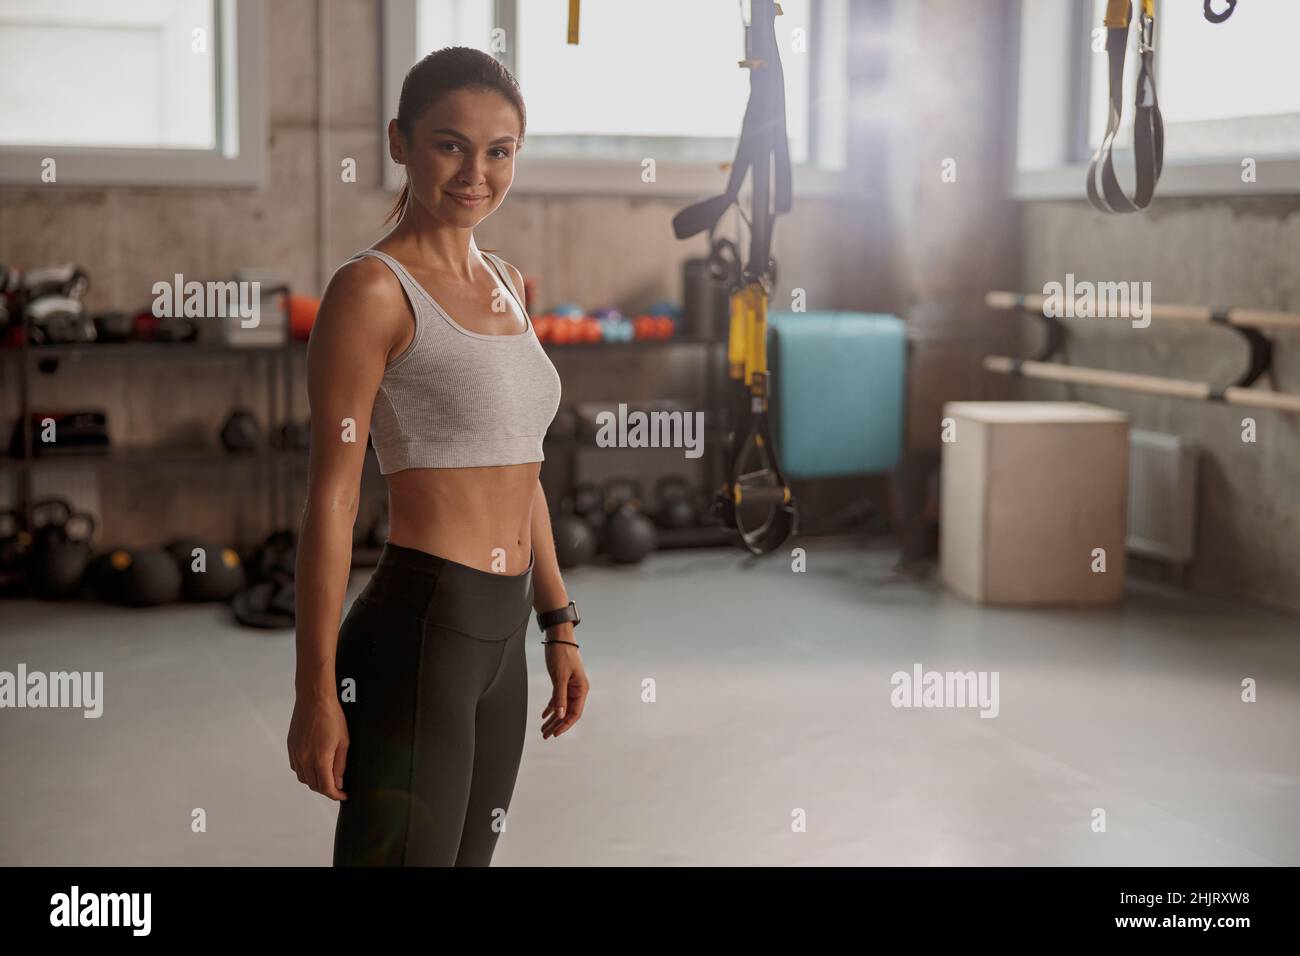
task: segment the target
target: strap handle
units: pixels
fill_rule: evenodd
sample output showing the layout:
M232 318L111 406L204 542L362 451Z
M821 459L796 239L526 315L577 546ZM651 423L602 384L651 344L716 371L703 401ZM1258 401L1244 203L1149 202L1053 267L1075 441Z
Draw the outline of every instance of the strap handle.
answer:
M1109 0L1104 23L1107 28L1107 52L1109 71L1109 111L1106 132L1090 163L1086 185L1089 202L1100 211L1107 213L1126 213L1139 211L1149 206L1163 168L1164 132L1154 77L1154 39L1155 19L1154 0L1142 0L1139 21L1139 69L1135 102L1134 146L1135 162L1135 191L1131 199L1120 185L1114 171L1112 152L1122 117L1123 79L1132 7L1131 0Z
M1221 13L1215 12L1213 8L1213 0L1204 0L1204 5L1203 9L1205 19L1212 23L1221 23L1227 20L1233 13L1237 5L1237 0L1227 0L1228 4L1227 8Z

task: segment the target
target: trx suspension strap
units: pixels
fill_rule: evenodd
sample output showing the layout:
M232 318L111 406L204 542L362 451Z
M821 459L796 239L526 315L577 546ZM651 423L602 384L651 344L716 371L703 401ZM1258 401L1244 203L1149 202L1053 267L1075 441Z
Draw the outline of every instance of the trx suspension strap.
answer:
M1221 12L1216 12L1213 8L1213 0L1204 0L1204 5L1203 10L1205 19L1213 23L1220 23L1225 21L1231 16L1235 9L1237 4L1237 0L1227 0L1227 6L1225 10Z
M566 43L572 45L577 45L579 41L580 0L569 0L568 9L568 19L566 35Z
M1135 106L1134 144L1136 187L1131 200L1124 192L1116 178L1112 162L1112 149L1122 118L1123 78L1133 0L1108 0L1104 24L1107 30L1106 46L1109 69L1109 113L1105 135L1089 166L1086 195L1093 206L1105 213L1128 213L1144 209L1149 205L1162 170L1164 146L1164 129L1157 98L1153 67L1155 15L1155 0L1140 0L1139 35L1139 68ZM1097 182L1099 172L1101 190L1099 195Z
M751 22L745 25L746 57L739 66L750 70L750 95L744 116L739 143L724 193L679 210L672 222L677 239L685 239L707 230L710 242L709 270L727 285L730 301L728 356L731 387L748 401L748 415L740 415L723 446L724 482L715 494L711 512L756 556L779 547L797 528L797 508L780 468L768 420L769 373L766 354L767 308L777 268L770 251L775 217L792 209L792 180L786 128L784 77L775 36L775 18L781 11L775 0L751 0ZM737 244L714 235L725 211L737 204L741 183L752 168L749 258L743 265ZM756 508L766 515L761 522L751 518Z

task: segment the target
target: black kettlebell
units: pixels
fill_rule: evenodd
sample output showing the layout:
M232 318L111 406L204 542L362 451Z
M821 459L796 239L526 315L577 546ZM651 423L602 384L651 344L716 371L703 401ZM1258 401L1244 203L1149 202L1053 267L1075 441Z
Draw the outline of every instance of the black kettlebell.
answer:
M604 499L602 489L593 482L579 482L574 486L573 495L573 512L580 516L585 516L593 512L604 510Z
M86 569L90 559L90 543L96 528L96 521L86 512L70 512L65 520L59 523L51 522L41 526L34 540L30 563L33 592L37 597L48 600L63 600L77 595L81 588Z
M28 567L33 593L39 596L45 596L45 590L36 580L36 570L39 556L56 549L61 542L66 540L65 525L72 513L72 508L66 499L59 497L46 497L34 501L30 507L29 523L31 542L28 552Z
M693 501L693 492L687 479L680 475L665 475L657 481L655 494L658 505L656 517L658 526L667 529L681 529L694 527L697 522L697 510Z
M29 559L32 537L27 527L26 515L23 510L15 508L0 512L0 596L14 596L25 592L30 579L30 568Z
M633 478L620 478L609 479L604 486L604 507L607 515L611 515L627 505L639 510L641 502L644 498L641 482Z

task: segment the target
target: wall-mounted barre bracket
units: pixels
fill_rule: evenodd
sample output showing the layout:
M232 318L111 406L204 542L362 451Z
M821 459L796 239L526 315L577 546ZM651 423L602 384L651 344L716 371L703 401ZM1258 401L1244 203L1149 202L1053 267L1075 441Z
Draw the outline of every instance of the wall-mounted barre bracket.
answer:
M1021 313L1036 319L1043 324L1046 336L1042 347L1033 360L1045 362L1056 358L1064 346L1069 331L1059 318L1046 315L1042 309L1033 310L1022 304L1018 308Z
M1216 309L1211 313L1210 322L1223 325L1233 330L1244 338L1250 351L1248 366L1246 370L1233 384L1237 387L1250 387L1266 373L1271 373L1274 351L1274 341L1255 328L1232 324L1229 309Z

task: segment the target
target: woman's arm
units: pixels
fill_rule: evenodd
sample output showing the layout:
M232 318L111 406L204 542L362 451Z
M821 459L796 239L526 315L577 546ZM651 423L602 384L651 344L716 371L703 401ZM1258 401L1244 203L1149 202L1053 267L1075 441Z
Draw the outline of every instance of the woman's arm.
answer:
M339 800L346 746L346 728L337 696L335 654L343 604L351 568L353 531L358 512L360 483L373 404L391 350L403 334L404 300L396 279L382 262L368 257L339 268L324 295L309 339L307 369L311 424L308 494L302 516L296 567L296 705L289 743L291 765L310 788Z
M531 532L534 554L534 565L533 576L535 597L534 608L539 613L565 607L569 602L558 564L546 497L539 478L532 503ZM565 622L548 630L547 637L563 640L574 640L572 635L574 628L573 622Z
M542 732L544 738L562 734L581 718L590 686L577 646L563 643L547 643L545 647L547 667L553 682L553 693L542 715L544 721ZM566 607L569 602L558 564L545 494L539 478L534 496L531 518L531 531L534 553L534 609L540 612ZM546 636L547 641L574 641L575 625L571 622L565 622L547 629Z

